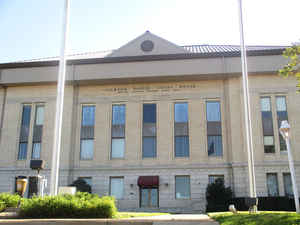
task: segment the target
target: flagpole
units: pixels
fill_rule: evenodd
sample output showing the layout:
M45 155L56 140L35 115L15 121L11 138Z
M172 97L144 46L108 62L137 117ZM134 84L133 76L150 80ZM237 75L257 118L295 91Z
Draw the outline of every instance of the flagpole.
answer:
M66 67L66 61L67 41L68 33L69 11L69 0L65 0L64 5L63 25L62 28L62 38L59 65L59 69L57 85L56 113L55 116L55 124L53 144L52 159L51 175L50 182L50 195L57 195L58 189L59 166L60 160L61 140L62 120L63 114L64 92L65 85Z
M246 51L244 39L243 16L242 0L238 0L239 6L239 20L240 36L241 56L242 70L243 92L244 108L245 120L246 138L248 161L249 184L249 191L250 197L255 198L257 197L256 193L255 174L254 166L253 147L252 125L251 122L250 100L249 91L248 76Z

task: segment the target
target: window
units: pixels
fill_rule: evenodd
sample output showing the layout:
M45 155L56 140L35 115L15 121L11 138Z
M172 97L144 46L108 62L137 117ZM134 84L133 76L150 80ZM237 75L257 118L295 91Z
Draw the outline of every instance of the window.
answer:
M273 122L271 106L271 98L269 97L261 97L261 108L262 118L263 132L264 148L264 152L267 153L275 153L274 137L273 126Z
M222 179L224 183L224 175L209 175L208 180L209 182L207 183L211 184L213 183L218 179Z
M122 177L110 177L110 195L115 197L117 199L122 199L124 195L124 178Z
M156 150L157 143L156 140L156 104L143 104L143 137L142 154L143 158L155 158L157 153Z
M188 176L175 176L175 195L176 199L189 199L190 197L190 177Z
M268 196L279 196L278 184L277 173L267 173L267 182Z
M27 154L28 140L30 127L31 113L31 105L23 105L22 117L20 133L19 142L18 160L24 160L27 158Z
M43 130L44 118L44 106L42 105L37 105L35 109L35 119L33 131L33 139L32 154L31 158L34 159L40 159L41 155L41 147Z
M288 120L288 117L286 103L286 97L284 96L277 96L276 99L276 104L277 116L278 128L280 128L281 124L282 121L287 120ZM280 151L286 151L286 146L285 141L279 132L280 147Z
M125 105L113 105L112 108L112 128L111 133L112 137L111 148L111 158L124 158L125 146Z
M188 104L186 103L175 103L174 106L174 133L175 139L174 137L175 153L175 157L189 157L189 138L188 117Z
M94 143L94 134L95 114L95 106L89 105L83 105L82 107L82 111L81 132L81 138L80 149L81 147L80 155L80 159L83 160L88 160L93 159Z
M289 197L293 197L294 195L293 191L293 187L290 173L283 173L283 177L284 185L285 196Z
M218 101L207 101L206 104L206 110L207 130L207 136L208 152L208 156L221 156L223 155L222 138L221 117L220 102Z

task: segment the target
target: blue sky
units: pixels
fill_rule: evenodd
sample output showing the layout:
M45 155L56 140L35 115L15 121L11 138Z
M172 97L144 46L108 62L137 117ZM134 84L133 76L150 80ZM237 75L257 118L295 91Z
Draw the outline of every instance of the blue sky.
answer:
M237 0L70 0L71 7L70 12L70 24L69 53L76 53L103 50L116 49L148 30L178 45L203 44L239 44L238 12ZM59 55L62 21L63 0L0 0L0 25L1 29L0 42L0 63L5 62ZM299 17L300 0L243 0L245 12L245 39L247 45L287 45L300 40Z

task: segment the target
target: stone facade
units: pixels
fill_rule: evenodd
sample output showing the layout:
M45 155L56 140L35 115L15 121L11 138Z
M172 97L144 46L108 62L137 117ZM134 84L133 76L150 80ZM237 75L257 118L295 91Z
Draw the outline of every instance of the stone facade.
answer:
M174 65L182 65L179 59L176 64L172 60L160 62L161 74L154 61L144 62L132 62L129 68L123 63L93 64L68 66L68 80L65 91L59 185L66 186L79 177L92 177L92 192L102 195L109 195L110 177L124 177L124 194L122 199L118 200L119 209L135 210L188 211L204 211L206 203L205 194L209 175L224 175L226 186L231 186L236 196L248 196L248 179L247 156L245 147L242 88L240 71L234 72L235 58L223 62L227 69L223 69L223 73L213 72L213 61L202 59L189 60L182 62L186 67L187 62L194 70L199 60L204 60L208 69L198 68L198 75L190 70L173 72ZM37 174L29 168L33 138L33 130L34 110L31 111L31 119L26 160L18 160L19 142L23 104L30 104L33 110L41 102L45 108L42 142L41 159L46 160L46 168L42 173L50 180L50 175L55 112L56 86L52 79L57 71L57 66L49 67L34 67L2 68L3 81L0 90L1 135L0 182L0 191L14 192L15 176L32 176ZM275 97L286 96L288 116L292 128L291 141L298 182L300 179L300 155L298 148L300 141L300 99L296 92L294 78L284 79L276 74L277 65L272 67L270 62L265 67L251 64L249 77L256 182L258 196L268 196L266 177L267 173L277 173L279 194L284 196L283 173L289 172L286 152L280 152ZM208 156L206 117L206 103L210 100L219 100L221 105L221 127L223 152L222 156ZM157 107L157 158L142 158L142 109L144 103L155 103ZM189 157L174 157L174 106L176 102L188 102L189 150ZM125 158L121 159L111 159L111 134L112 104L126 104ZM80 160L80 141L82 105L90 104L95 106L95 128L93 158L89 160ZM140 209L140 191L137 183L139 176L159 176L159 209ZM263 95L271 97L275 144L275 153L264 153L260 99ZM190 199L175 199L175 176L188 175L190 179ZM274 56L263 56L262 61L274 60ZM170 69L170 74L166 75L165 65L173 65ZM257 58L251 58L249 62L256 62ZM106 78L111 74L115 79ZM120 68L125 69L121 73Z

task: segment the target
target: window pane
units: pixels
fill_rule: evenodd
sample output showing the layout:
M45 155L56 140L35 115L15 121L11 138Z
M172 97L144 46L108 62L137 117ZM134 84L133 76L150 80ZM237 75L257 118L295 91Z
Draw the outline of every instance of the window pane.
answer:
M83 106L82 109L82 126L94 126L95 120L95 106Z
M20 143L19 145L18 160L23 160L27 158L27 143Z
M190 177L188 176L177 176L176 175L175 180L176 198L179 199L186 199L190 198Z
M156 157L156 137L143 137L143 157Z
M30 123L31 107L30 105L25 105L23 106L22 121L22 125L25 126L29 127Z
M36 109L36 119L35 124L38 125L43 125L44 121L44 106L37 106Z
M207 121L221 121L220 103L221 102L214 102L209 101L207 102L206 103L206 115Z
M80 158L83 159L92 159L93 157L94 141L95 140L81 140L81 153Z
M286 98L283 96L279 96L281 97L276 97L276 105L277 111L285 111L287 110L286 105Z
M278 187L277 174L267 174L267 181L268 195L271 196L278 196L279 194Z
M144 104L143 107L143 123L156 123L156 104Z
M155 188L151 189L151 206L154 207L158 207L158 189L153 189Z
M188 157L189 155L189 136L175 136L175 157Z
M41 143L33 143L32 158L33 159L40 159L41 147Z
M125 139L123 138L113 138L112 141L112 147L111 158L124 158L125 143Z
M283 176L284 184L285 196L292 197L293 197L293 189L291 177L290 173L284 173Z
M112 112L112 124L114 125L121 124L125 124L125 105L113 105Z
M272 136L264 136L264 145L269 146L274 145L274 137Z
M222 156L222 137L220 136L208 136L208 155L211 156Z
M261 100L261 111L271 111L271 106L270 97L262 97Z
M149 190L147 189L141 189L141 207L148 207L149 195Z
M110 195L115 197L117 199L122 199L123 197L124 187L123 178L111 178L110 181Z
M186 103L175 103L174 107L175 109L175 122L188 122L188 104Z

